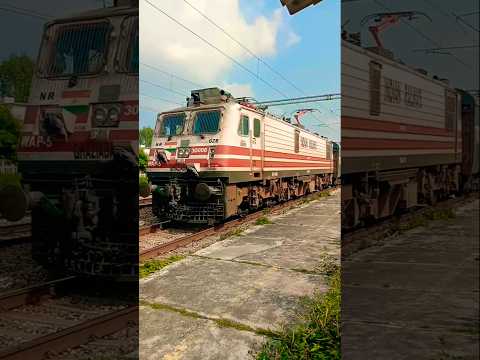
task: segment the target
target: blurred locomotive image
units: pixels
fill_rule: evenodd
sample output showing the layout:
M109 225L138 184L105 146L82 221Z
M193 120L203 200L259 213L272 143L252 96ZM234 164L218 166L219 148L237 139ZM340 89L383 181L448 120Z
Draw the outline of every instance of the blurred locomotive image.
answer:
M138 221L136 217L138 202L138 164L138 4L131 7L128 1L117 1L117 6L93 10L66 18L54 20L45 25L18 150L18 163L24 187L23 193L14 190L5 195L5 201L12 205L9 211L14 218L24 214L27 209L31 209L33 257L40 263L57 270L84 275L97 275L136 280L138 272Z
M450 87L447 80L430 76L424 69L413 69L394 59L393 54L382 47L366 49L347 41L342 41L342 96L345 100L342 104L342 226L346 228L355 227L369 220L386 217L401 209L408 209L421 203L432 204L441 199L465 191L478 190L479 154L479 127L478 104L470 93Z
M150 151L150 159L147 174L152 184L152 201L155 214L178 222L204 224L214 224L236 215L319 190L335 184L338 176L338 163L339 149L338 145L319 135L306 130L298 123L292 123L268 113L245 99L235 99L228 93L216 87L192 91L187 106L159 114Z

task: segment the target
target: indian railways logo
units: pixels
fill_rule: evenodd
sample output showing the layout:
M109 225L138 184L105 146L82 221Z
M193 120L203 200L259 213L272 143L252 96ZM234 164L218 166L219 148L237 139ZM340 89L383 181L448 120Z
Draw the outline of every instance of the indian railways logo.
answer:
M301 145L302 148L306 148L315 149L313 150L317 149L317 145L316 141L309 139L308 139L304 137L300 137Z

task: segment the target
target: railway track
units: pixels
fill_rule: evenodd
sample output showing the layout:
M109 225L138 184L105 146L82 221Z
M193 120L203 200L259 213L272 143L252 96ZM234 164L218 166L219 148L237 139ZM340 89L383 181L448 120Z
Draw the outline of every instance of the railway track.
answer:
M139 208L147 207L152 205L152 198L150 195L149 197L143 198L139 198Z
M241 225L252 222L265 215L263 211L260 210L240 218L228 221L222 224L204 229L160 244L144 250L140 252L140 262L142 262L155 257L166 254L177 249L181 248L210 236L215 235L221 235L227 233L232 229ZM296 199L281 203L269 208L269 212L272 213L296 206L310 199L318 197L322 193L328 193L336 188L331 188ZM150 233L154 233L167 224L163 222L140 228L140 236L142 236Z
M58 293L66 292L75 285L76 277L67 277L0 295L0 307L2 319L11 322L8 327L9 334L2 334L2 338L10 336L24 340L12 346L7 340L8 346L0 351L0 360L40 359L49 354L57 354L69 349L74 348L92 341L92 339L104 337L130 327L138 322L138 306L116 305L107 311L104 306L89 306L76 300L68 304L63 295L58 297ZM29 328L36 328L33 335ZM58 315L63 312L63 316ZM73 313L77 313L74 317Z
M4 246L8 246L12 245L31 241L31 222L24 222L26 223L6 224L2 224L0 227L0 247Z

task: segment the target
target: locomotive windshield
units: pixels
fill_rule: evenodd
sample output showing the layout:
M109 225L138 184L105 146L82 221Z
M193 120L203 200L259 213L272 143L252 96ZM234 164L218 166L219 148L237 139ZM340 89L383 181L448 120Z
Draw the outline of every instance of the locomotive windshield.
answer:
M54 30L53 42L51 46L51 50L45 71L48 76L63 76L87 74L94 74L100 72L105 62L108 43L108 37L110 30L110 24L103 21L102 22L83 24L53 25Z
M169 136L180 135L183 133L185 120L185 112L180 114L176 114L170 115L163 117L160 128L160 134L158 135L165 136Z
M220 111L217 110L213 111L206 111L197 113L194 121L193 133L197 135L199 134L212 133L217 133L219 128L220 115Z
M139 62L139 41L138 20L138 16L127 17L122 24L121 33L121 37L119 41L119 49L117 53L117 71L132 74L138 74Z

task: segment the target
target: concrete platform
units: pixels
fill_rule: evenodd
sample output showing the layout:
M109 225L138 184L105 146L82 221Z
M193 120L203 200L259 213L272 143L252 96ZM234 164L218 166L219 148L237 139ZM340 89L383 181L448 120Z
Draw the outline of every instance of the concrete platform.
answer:
M428 227L417 228L388 241L382 245L363 250L342 261L342 355L348 359L477 359L479 354L478 336L479 330L479 200L474 200L457 209L455 219L429 222Z
M281 330L282 326L296 319L302 297L310 295L316 291L325 292L327 288L324 275L316 272L323 255L328 254L338 262L340 257L340 194L338 190L335 195L310 203L281 215L271 218L274 224L253 227L240 236L236 236L217 243L142 280L140 284L140 298L150 304L161 304L162 310L142 306L140 325L140 354L145 354L145 359L245 359L249 349L254 351L263 338L254 331ZM219 319L227 321L228 327L218 328ZM250 331L237 330L246 326ZM182 322L171 318L181 317Z
M174 359L186 359L199 360L222 359L242 360L250 358L249 352L260 347L263 341L263 337L250 332L217 326L213 321L186 316L170 311L160 310L142 306L140 310L140 327L141 341L139 353L139 358L143 360ZM171 331L174 326L175 331Z

